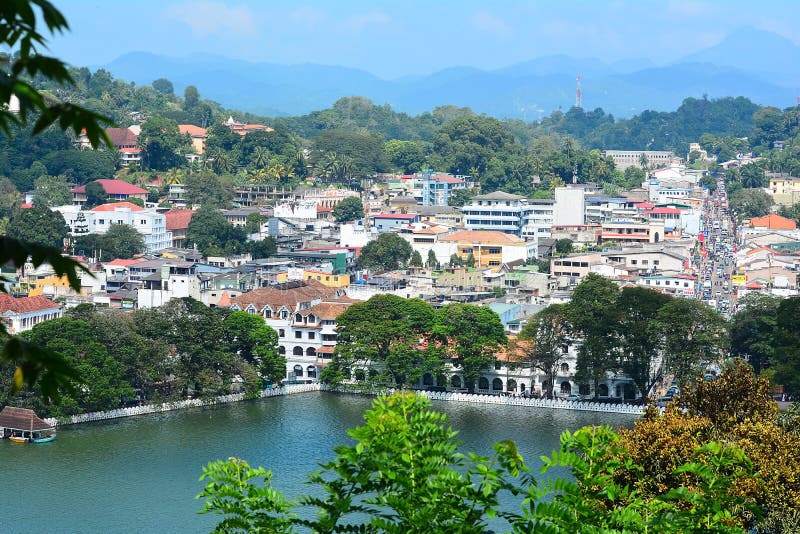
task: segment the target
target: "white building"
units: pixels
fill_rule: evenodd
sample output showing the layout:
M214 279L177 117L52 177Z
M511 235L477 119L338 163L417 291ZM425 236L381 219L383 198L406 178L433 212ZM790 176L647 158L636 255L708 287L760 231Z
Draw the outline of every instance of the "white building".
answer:
M515 235L521 237L532 231L536 234L543 228L547 228L546 232L542 231L542 238L550 235L547 226L547 219L552 227L553 210L552 201L531 201L522 196L498 191L488 194L475 196L470 204L463 207L464 223L465 228L469 230L493 230Z
M5 293L0 293L0 319L5 323L8 333L17 334L31 329L36 325L44 321L62 317L62 309L60 305L42 296L23 297L17 298Z
M582 226L585 222L585 191L583 188L563 187L559 187L555 189L555 199L552 225L557 226Z
M191 297L198 300L202 299L200 277L197 272L197 264L190 262L176 262L162 265L156 272L142 278L142 287L137 290L137 304L139 308L148 308L159 307L173 299Z
M141 234L148 252L156 252L172 246L172 233L166 229L166 216L153 209L146 209L129 202L119 202L100 205L88 211L83 211L77 206L61 206L52 209L61 212L72 234L89 233L104 234L115 224L125 224L133 227Z

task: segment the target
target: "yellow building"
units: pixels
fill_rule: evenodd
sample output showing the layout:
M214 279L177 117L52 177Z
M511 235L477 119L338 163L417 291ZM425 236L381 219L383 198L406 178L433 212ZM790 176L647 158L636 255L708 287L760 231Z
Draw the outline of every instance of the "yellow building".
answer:
M350 274L332 274L327 272L314 270L305 270L303 274L303 280L315 280L328 287L343 288L349 287L350 283Z
M780 195L790 195L793 193L800 193L800 178L790 176L786 174L774 174L769 177L769 188L773 194Z
M439 243L447 248L446 252L451 255L455 253L465 262L471 255L475 261L475 267L497 269L503 264L518 260L526 261L528 257L533 257L535 252L535 243L528 243L513 235L502 232L490 230L463 230L439 239Z

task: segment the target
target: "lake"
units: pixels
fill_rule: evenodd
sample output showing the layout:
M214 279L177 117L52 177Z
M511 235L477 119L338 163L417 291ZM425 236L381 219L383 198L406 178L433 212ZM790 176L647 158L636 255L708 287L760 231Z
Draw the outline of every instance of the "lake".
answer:
M317 468L318 463L332 459L334 446L351 442L345 430L360 424L371 398L314 392L213 407L164 413L60 428L58 439L51 444L23 445L0 439L0 457L4 482L0 487L0 532L208 532L220 517L196 514L203 502L193 498L202 490L201 467L209 461L234 456L273 471L273 484L292 498L309 491L303 483L307 473ZM434 402L434 407L447 414L462 443L461 450L490 455L494 441L515 439L522 454L531 465L539 465L538 457L557 448L561 431L596 423L630 427L636 418L626 415L508 406Z

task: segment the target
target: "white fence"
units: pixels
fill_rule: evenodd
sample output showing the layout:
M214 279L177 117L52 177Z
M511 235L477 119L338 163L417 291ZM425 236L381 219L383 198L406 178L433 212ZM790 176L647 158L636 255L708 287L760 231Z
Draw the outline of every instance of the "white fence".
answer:
M414 392L433 400L450 401L480 404L488 404L572 410L639 415L644 414L645 406L626 404L618 404L578 401L551 400L509 396L473 394L454 392L436 392L420 390ZM321 384L321 390L347 393L358 393L372 395L395 392L393 389L383 390L376 389L354 390Z
M130 407L100 412L93 412L70 416L59 420L52 418L45 420L54 426L75 424L113 419L132 416L164 412L188 408L230 403L245 400L245 393L236 393L206 400L194 399ZM287 385L276 388L261 390L261 398L293 394L320 390L321 386L318 382L309 384L299 384Z

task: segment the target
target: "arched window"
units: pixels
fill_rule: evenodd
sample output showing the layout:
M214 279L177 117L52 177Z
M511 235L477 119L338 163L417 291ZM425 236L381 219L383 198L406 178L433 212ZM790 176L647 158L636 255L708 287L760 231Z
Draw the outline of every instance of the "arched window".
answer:
M492 382L492 390L497 391L502 391L503 389L503 383L501 379L499 378L495 378Z
M608 397L609 395L609 389L607 384L601 384L598 386L598 390L599 396L604 397Z
M480 377L478 383L478 388L481 389L489 389L489 382L487 378L485 377Z
M301 356L303 355L303 351L302 347L298 346L295 346L293 350L293 355L297 356Z
M316 367L313 365L309 365L307 368L307 376L310 378L316 378Z
M429 373L425 373L423 376L423 385L426 386L433 386L433 376Z
M461 380L460 376L454 374L451 378L451 387L456 388L461 388Z
M517 384L515 380L511 379L509 379L507 383L507 391L511 392L516 391L517 387Z
M496 360L494 366L495 366L495 370L500 370L502 365L500 361L498 360Z
M561 372L562 374L566 374L569 372L570 368L568 363L562 363L560 367Z
M298 323L302 323L303 321L302 315L300 313L296 313L295 316L295 322Z
M520 392L524 393L526 391L526 387L525 383L520 383Z
M295 377L302 377L303 375L303 367L300 365L295 365L293 369L293 370Z
M307 320L308 324L314 324L316 321L314 314L310 314L307 316Z
M316 351L314 347L308 347L306 350L306 356L316 356Z
M286 354L286 349L284 346L280 345L279 344L278 350L279 354L284 355Z
M571 392L571 385L569 381L563 381L560 386L560 390L562 394L570 394Z

